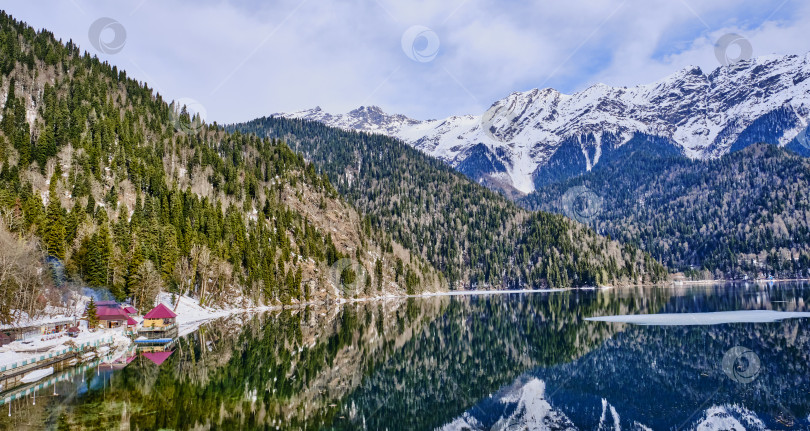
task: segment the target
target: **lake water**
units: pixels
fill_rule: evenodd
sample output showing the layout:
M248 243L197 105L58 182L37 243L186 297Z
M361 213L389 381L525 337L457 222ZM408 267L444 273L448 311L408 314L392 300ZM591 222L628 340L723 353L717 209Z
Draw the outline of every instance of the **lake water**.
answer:
M799 283L643 288L499 295L420 298L238 316L214 321L185 336L163 352L132 351L117 361L65 376L60 382L2 406L0 429L390 429L551 429L555 430L810 429L810 320L801 313L809 312L810 286ZM675 316L640 317L636 315L679 313Z

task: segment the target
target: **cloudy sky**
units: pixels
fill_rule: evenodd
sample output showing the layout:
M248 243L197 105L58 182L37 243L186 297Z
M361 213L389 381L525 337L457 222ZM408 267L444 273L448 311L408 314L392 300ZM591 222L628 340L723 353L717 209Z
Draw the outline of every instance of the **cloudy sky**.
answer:
M551 87L570 93L600 82L612 85L631 85L654 81L688 65L699 65L706 73L719 66L714 44L729 32L743 36L743 42L729 45L726 55L733 59L747 43L755 56L774 54L802 54L810 50L810 2L803 0L555 0L534 1L498 0L241 0L232 2L209 0L138 0L130 2L5 0L5 11L37 28L47 28L64 41L71 39L84 49L126 70L131 77L145 81L168 99L198 101L208 120L223 123L247 120L272 113L293 111L319 106L330 112L345 112L362 105L377 105L389 112L402 113L418 119L439 118L454 114L481 113L494 101L514 91Z

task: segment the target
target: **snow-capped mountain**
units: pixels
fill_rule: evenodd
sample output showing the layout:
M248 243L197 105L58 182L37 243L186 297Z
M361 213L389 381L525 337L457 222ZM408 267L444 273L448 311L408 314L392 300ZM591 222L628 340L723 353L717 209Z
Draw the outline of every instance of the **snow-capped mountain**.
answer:
M600 83L570 96L548 88L514 93L496 102L484 114L457 116L435 120L419 121L400 115L389 115L377 107L361 107L346 114L332 115L318 108L276 116L316 120L331 126L384 134L401 139L411 145L446 162L467 175L492 187L512 192L529 193L539 184L588 171L636 135L655 140L658 146L668 145L687 157L698 159L714 158L756 142L764 141L783 146L789 144L799 149L810 150L810 143L803 137L810 115L810 53L802 56L765 56L718 68L706 75L699 67L688 67L657 82L631 87L612 87Z
M575 431L577 429L568 417L558 409L554 408L545 397L545 383L537 378L529 378L525 380L519 379L508 387L503 389L493 396L483 401L480 406L465 412L459 417L443 426L442 431L495 429L500 430L523 430L527 429Z

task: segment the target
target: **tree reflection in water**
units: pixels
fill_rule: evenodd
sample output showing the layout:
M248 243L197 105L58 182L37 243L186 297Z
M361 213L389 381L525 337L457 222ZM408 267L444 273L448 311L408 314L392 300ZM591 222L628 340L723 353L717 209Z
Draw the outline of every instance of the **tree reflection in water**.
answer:
M793 411L806 412L807 379L795 379L795 372L807 374L805 321L793 320L781 324L675 328L645 327L583 320L588 317L623 314L765 308L800 310L809 299L805 287L795 286L786 290L695 288L678 291L666 288L497 295L476 297L440 297L348 304L335 308L305 308L258 315L243 315L214 321L178 341L159 365L140 356L120 370L110 370L103 385L82 386L71 382L62 383L56 396L38 398L36 405L16 400L10 417L0 417L0 426L11 429L106 429L124 427L131 429L249 429L253 428L308 429L435 429L473 411L484 411L490 394L532 379L543 381L551 402L583 428L592 427L601 410L604 397L627 418L649 419L652 406L662 411L666 422L678 419L682 411L695 410L725 377L717 364L724 350L735 345L750 345L761 356L763 366L773 370L745 388L754 394L747 398L731 385L719 393L724 402L745 401L749 407L765 412L775 404L763 395L766 391ZM475 413L496 420L504 412ZM659 406L650 403L652 397L664 399Z

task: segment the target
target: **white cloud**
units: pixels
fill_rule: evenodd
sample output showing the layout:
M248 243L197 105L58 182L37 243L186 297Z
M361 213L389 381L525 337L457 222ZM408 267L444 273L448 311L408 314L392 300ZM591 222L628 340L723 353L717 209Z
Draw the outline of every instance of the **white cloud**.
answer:
M139 5L120 2L60 1L7 1L5 11L37 28L47 28L64 40L72 39L94 54L86 33L92 21L105 15L120 21L127 29L127 44L119 54L99 56L124 69L135 79L145 80L167 99L194 98L207 107L208 119L223 122L241 121L276 112L304 109L318 105L330 111L344 112L365 103L424 119L481 111L509 92L550 85L568 93L601 81L615 86L651 82L693 63L708 72L718 65L712 44L723 34L734 31L750 39L755 55L801 53L809 51L810 5L800 1L720 0L702 3L695 0L577 0L534 2L507 0L406 1L384 0L283 0L271 2L173 1L144 1ZM442 43L438 57L430 63L413 62L401 50L400 39L404 31L416 23L433 29Z

